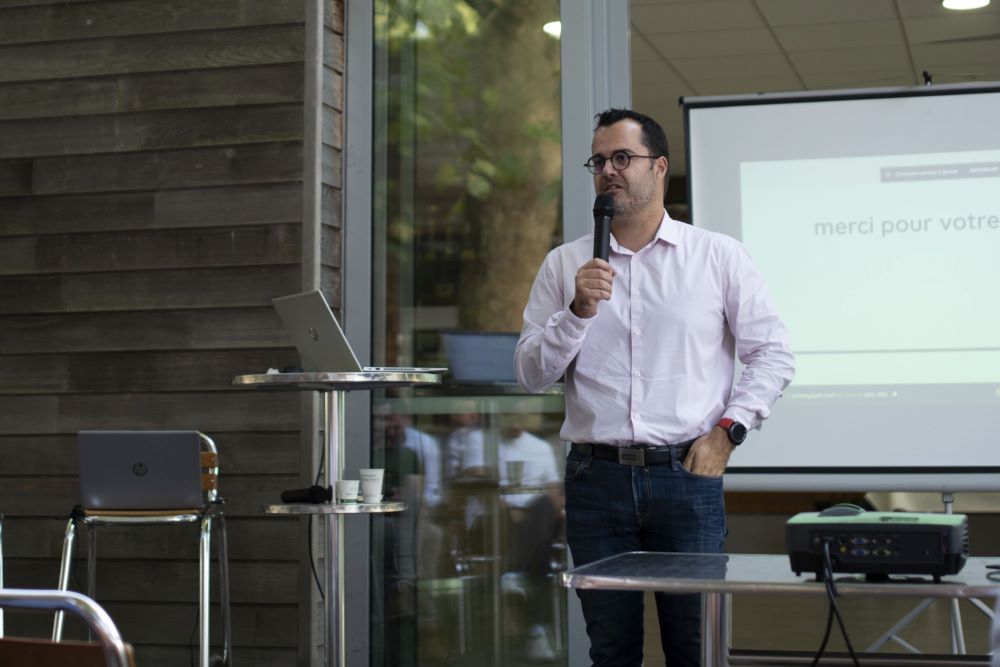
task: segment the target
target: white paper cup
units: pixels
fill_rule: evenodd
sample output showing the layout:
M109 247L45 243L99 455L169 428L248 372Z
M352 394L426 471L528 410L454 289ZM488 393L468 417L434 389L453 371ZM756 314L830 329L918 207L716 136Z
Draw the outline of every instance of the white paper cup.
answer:
M376 503L381 502L383 494L383 489L384 469L360 469L361 493L363 497L363 502L368 503Z
M382 501L382 485L380 482L373 480L361 480L361 486L362 502L367 503L377 503Z
M509 486L517 487L522 485L523 479L523 474L525 463L523 460L508 460L506 463L507 482Z
M336 503L358 503L359 480L336 480Z

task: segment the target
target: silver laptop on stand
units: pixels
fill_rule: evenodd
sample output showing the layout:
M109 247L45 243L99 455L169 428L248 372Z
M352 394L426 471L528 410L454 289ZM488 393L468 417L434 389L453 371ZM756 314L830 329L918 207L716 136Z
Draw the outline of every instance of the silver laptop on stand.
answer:
M272 303L300 354L303 368L307 372L368 372L443 373L447 368L403 367L373 367L361 365L328 304L320 291L312 291L273 299Z

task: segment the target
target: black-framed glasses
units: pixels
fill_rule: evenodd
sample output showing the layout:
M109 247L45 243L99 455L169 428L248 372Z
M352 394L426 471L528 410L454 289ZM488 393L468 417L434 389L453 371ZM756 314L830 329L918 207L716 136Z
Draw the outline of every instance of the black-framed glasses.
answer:
M591 173L596 175L602 173L609 159L614 170L622 171L628 168L630 161L634 158L638 158L657 159L662 156L654 155L635 155L622 151L616 151L608 158L597 155L592 156L584 165Z

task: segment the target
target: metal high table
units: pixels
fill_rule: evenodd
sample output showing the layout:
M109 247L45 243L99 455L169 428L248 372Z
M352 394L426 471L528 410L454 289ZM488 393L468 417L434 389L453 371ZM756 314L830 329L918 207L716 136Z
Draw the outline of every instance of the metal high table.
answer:
M788 557L783 555L697 554L629 552L574 568L561 574L564 586L581 589L632 590L672 593L700 593L702 597L702 666L722 667L729 664L729 594L736 593L826 595L825 583L814 580L812 573L799 576L791 571ZM885 581L866 581L863 575L836 574L836 591L843 596L889 596L935 598L1000 598L1000 581L989 579L987 565L1000 562L1000 558L970 558L958 574L942 578L941 583L934 583L931 577L914 577L910 575ZM991 633L993 651L1000 649L1000 631L994 618ZM920 664L933 664L923 659Z
M236 376L233 380L233 386L256 388L266 390L304 390L315 391L323 395L325 408L324 427L326 442L324 473L327 485L335 486L343 470L344 451L341 445L344 441L345 393L352 390L368 390L424 384L440 383L441 379L437 373L411 372L396 370L336 373L273 373ZM321 514L327 517L327 531L325 547L326 614L325 635L326 664L330 667L346 666L345 629L345 595L344 590L343 525L340 520L343 515L400 512L406 508L405 503L394 502L340 504L335 502L315 504L278 504L265 506L264 512L275 515L300 515Z

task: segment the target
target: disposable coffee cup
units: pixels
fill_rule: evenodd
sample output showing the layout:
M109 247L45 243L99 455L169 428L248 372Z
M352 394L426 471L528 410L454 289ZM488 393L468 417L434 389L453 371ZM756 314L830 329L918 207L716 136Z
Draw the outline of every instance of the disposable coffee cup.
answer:
M522 460L510 460L505 463L506 468L507 482L509 486L521 486L523 481L523 473L525 462Z
M360 472L361 495L362 493L364 503L377 503L382 501L383 490L384 469L361 469Z
M358 503L359 480L336 480L336 503Z
M362 502L367 503L379 503L382 499L382 483L372 480L363 480L361 483L361 488Z

